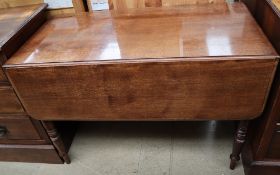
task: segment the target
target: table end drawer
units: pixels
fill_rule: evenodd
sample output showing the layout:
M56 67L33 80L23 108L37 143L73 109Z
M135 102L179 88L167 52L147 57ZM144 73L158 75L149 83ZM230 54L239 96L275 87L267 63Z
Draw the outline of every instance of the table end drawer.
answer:
M0 115L0 143L9 143L9 140L36 140L41 139L39 134L32 122L31 119L26 116L14 116L6 117L8 116L2 117Z
M0 87L0 114L15 113L24 113L24 111L12 87L8 86L2 86L4 87Z

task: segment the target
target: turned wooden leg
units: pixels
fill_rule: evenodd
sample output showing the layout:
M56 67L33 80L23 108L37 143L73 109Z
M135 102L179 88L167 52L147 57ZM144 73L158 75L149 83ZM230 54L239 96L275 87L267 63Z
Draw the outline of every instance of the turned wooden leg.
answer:
M53 144L57 150L59 155L63 158L63 159L68 165L71 162L69 157L66 151L64 144L62 140L53 123L53 122L46 121L42 121L42 123L50 138L53 143Z
M231 161L230 164L230 169L234 170L233 169L235 168L237 161L241 160L240 159L240 155L244 144L246 140L247 131L249 122L247 121L240 121L240 122L238 126L234 141L232 153L230 156Z

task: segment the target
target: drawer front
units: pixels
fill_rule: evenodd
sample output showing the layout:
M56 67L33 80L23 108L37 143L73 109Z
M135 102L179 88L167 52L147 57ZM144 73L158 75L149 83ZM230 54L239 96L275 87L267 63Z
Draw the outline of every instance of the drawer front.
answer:
M4 87L0 87L0 114L12 113L23 113L24 111L15 93L14 92L12 87L8 86L2 86Z
M9 140L36 140L40 139L40 135L39 135L32 122L28 117L24 116L19 116L1 117L0 115L0 143L9 143Z
M1 67L0 69L0 82L3 81L7 81L3 71Z

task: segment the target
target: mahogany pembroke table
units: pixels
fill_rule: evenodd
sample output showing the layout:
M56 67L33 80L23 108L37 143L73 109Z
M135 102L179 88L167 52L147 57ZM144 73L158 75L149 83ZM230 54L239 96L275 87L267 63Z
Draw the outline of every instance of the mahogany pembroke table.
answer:
M262 114L278 62L279 57L243 3L226 4L191 5L180 7L168 7L95 12L91 14L81 13L75 17L59 18L49 20L4 64L4 70L28 114L35 119L44 121L43 123L58 150L67 163L71 161L53 131L52 121L86 121L153 120L157 121L214 120L240 120L231 156L231 168L234 168L245 140L249 120L256 118Z

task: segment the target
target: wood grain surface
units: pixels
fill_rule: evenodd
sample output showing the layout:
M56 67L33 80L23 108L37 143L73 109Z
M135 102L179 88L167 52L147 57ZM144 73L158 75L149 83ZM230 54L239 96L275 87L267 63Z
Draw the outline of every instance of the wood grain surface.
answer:
M15 7L26 6L31 5L44 3L44 0L0 0L0 8L8 8Z
M181 7L134 9L123 11L107 11L69 18L51 20L42 27L4 66L8 77L27 111L32 117L42 120L212 120L244 120L256 118L262 113L278 61L277 54L248 11L242 3L225 5L218 4L212 5L201 5Z
M42 163L50 163L63 164L63 162L57 153L56 150L53 145L7 145L1 144L0 147L0 153L1 155L0 160L3 161L23 162Z
M21 108L21 104L18 99L15 93L14 92L12 87L6 86L1 86L0 89L0 113L23 113L24 111L22 107Z
M11 37L27 23L28 23L30 19L38 13L42 11L42 9L46 8L46 3L45 5L39 4L35 5L32 5L20 7L9 8L1 9L0 12L0 27L1 25L0 32L0 40L1 46L7 42Z
M1 47L0 63L2 63L8 58L26 41L44 22L46 18L45 15L45 10L48 4L38 4L36 5L32 5L20 7L9 8L1 9L0 12L0 49Z
M112 9L117 10L122 10L132 8L136 8L155 7L161 7L176 6L185 5L204 4L225 3L225 0L109 0L109 6L112 11Z
M6 81L6 79L3 69L2 71L2 67L0 67L0 82Z
M273 84L271 89L266 107L260 119L255 121L252 130L255 133L252 137L252 150L253 156L255 161L264 161L264 163L269 160L271 156L270 151L271 149L276 150L273 148L279 147L276 136L274 139L274 135L276 135L276 123L280 121L280 70L278 65L278 69L275 76ZM274 5L271 0L243 0L254 15L257 21L260 25L264 32L268 37L270 41L278 52L280 54L280 33L278 32L280 27L280 12ZM277 160L279 165L280 154L275 154L274 161ZM276 172L272 167L266 164L268 170L271 169ZM278 161L276 158L278 155ZM254 174L253 172L249 175Z
M41 139L41 138L29 117L23 116L17 116L13 115L15 116L5 117L1 117L0 115L0 127L3 127L7 129L7 133L4 136L0 137L0 143L8 143L10 139L11 140L37 140Z
M2 70L2 65L44 22L46 18L46 14L45 10L47 6L46 4L33 5L11 8L13 6L26 5L30 3L37 3L40 1L18 0L14 0L8 1L4 0L0 0L0 8L4 6L6 8L0 9L0 155L0 161L18 161L33 162L56 163L62 163L62 161L57 153L41 123L38 121L31 118L27 115L9 82L6 78Z
M78 15L78 17L60 18L51 20L41 27L39 31L28 41L6 62L6 66L21 64L64 62L91 61L98 61L96 62L130 60L151 58L158 59L166 58L189 57L194 59L197 57L208 57L215 60L222 56L257 56L261 55L266 56L277 56L277 54L252 17L245 6L241 3L234 3L236 4L226 6L218 4L214 5L199 5L182 8L182 7L157 8L141 9L133 9L122 12L115 11L96 12L90 15Z
M274 59L244 60L204 61L189 61L187 58L182 60L161 62L156 61L152 62L144 62L112 64L100 64L86 63L62 65L47 65L20 67L11 67L6 70L9 77L25 107L29 114L36 119L45 120L207 120L211 119L228 120L233 120L252 119L258 117L262 112L278 60Z

